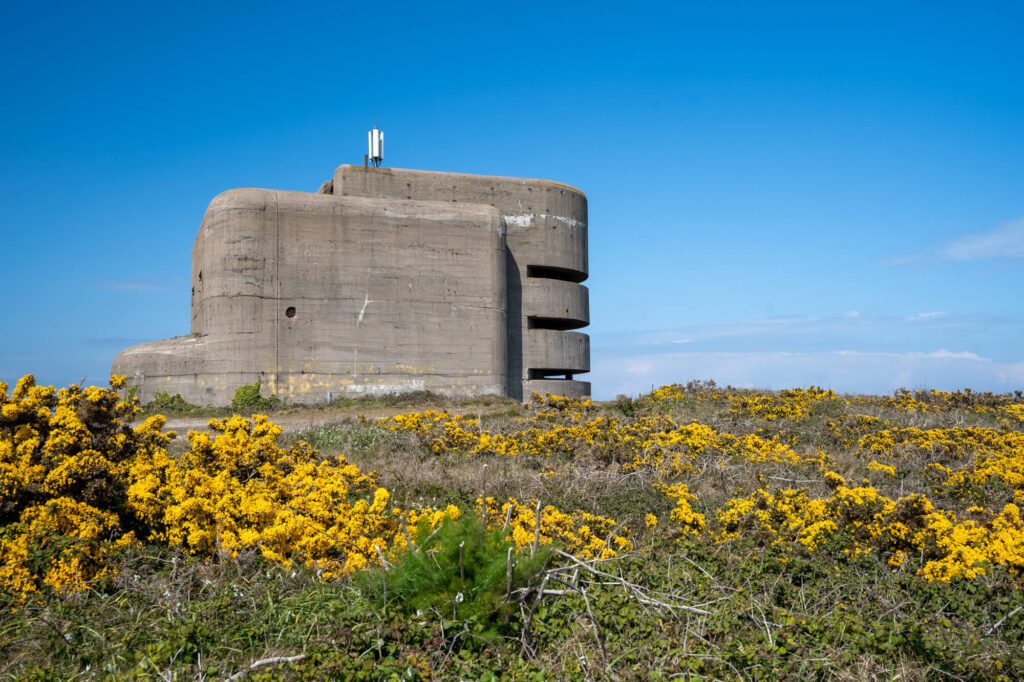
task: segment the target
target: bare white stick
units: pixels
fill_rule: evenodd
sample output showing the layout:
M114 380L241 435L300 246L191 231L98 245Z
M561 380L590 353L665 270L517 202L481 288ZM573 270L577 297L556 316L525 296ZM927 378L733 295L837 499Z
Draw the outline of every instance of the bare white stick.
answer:
M244 676L254 669L268 665L272 665L282 663L292 663L304 660L307 656L303 654L292 656L283 656L261 659L254 662L246 669L236 673L227 678L225 682L231 682Z
M486 462L483 466L482 474L481 495L482 506L481 519L481 525L486 528L487 507L486 484L486 476L488 464Z
M991 627L985 635L991 634L1005 622L1005 621L1013 616L1020 611L1021 611L1022 607L1015 607L1011 612L1006 615Z
M514 564L512 560L513 548L509 546L507 553L506 589L506 599L509 599L511 595L513 576L513 570Z
M463 590L465 590L464 560L464 547L465 541L461 541L459 547L459 568L461 584Z
M572 561L575 565L576 570L582 569L594 575L611 580L633 594L634 599L642 604L664 608L672 611L676 609L699 615L710 615L709 611L689 606L677 604L670 604L653 599L648 596L637 586L619 577L598 569L588 563L581 561L572 555L560 550L554 550L556 554ZM575 579L571 582L575 583Z
M407 527L406 521L404 516L400 517L401 527L404 535L407 542L407 546L412 550L414 554L418 552L418 548L414 547L409 533Z
M598 623L592 612L586 588L581 591L584 598L588 615L591 621L595 637L601 651L603 661L607 661L607 654L601 638Z
M539 542L541 522L541 502L538 500L536 504L535 521L535 536L533 545L531 549L531 556L535 555L539 546Z

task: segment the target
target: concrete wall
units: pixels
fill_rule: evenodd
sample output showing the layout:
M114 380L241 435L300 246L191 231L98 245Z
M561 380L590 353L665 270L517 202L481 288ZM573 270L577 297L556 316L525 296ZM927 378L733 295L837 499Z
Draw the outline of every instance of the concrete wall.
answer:
M297 402L324 402L329 391L336 396L426 390L452 394L503 394L507 392L504 226L494 207L423 201L387 201L269 190L233 190L217 196L208 208L193 249L192 336L145 344L124 350L115 360L112 372L128 375L145 402L158 390L181 394L191 402L222 404L229 402L236 388L262 377L267 391Z
M318 403L332 396L429 390L449 394L502 394L524 399L533 391L589 396L589 383L572 379L574 374L589 372L589 338L573 330L589 324L587 273L585 196L571 187L547 181L341 166L318 193L249 189L224 191L208 207L193 246L191 335L128 347L116 357L111 372L127 375L145 402L157 391L179 393L192 403L226 404L239 386L262 378L266 391L295 402Z
M584 193L567 185L551 181L345 165L337 167L329 189L336 195L414 200L435 199L458 205L469 203L491 204L502 214L507 232L509 333L508 342L509 396L527 400L533 390L576 396L590 396L590 382L575 381L572 375L589 372L589 339L585 335L567 331L589 325L589 301L586 287L579 283L588 277L587 202ZM558 355L552 348L571 348L576 355ZM544 328L547 333L531 335L531 329ZM542 378L545 384L531 383Z

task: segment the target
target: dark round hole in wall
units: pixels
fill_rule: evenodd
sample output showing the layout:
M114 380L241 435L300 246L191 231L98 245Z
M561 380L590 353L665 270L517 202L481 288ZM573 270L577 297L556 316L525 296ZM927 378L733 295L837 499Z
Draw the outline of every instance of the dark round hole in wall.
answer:
M296 314L296 308L293 306L288 306L290 307L286 308L285 313L286 317L290 318L294 318Z

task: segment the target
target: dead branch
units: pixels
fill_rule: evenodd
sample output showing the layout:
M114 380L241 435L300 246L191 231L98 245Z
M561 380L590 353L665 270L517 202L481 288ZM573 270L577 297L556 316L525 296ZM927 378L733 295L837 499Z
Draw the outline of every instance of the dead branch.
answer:
M663 608L672 612L678 610L701 615L710 615L709 611L685 605L675 604L669 604L652 598L643 591L639 586L629 582L620 577L600 570L586 562L581 561L572 555L556 549L555 553L573 562L573 568L584 571L608 580L623 587L626 591L630 593L636 601L642 604Z
M282 663L292 663L304 660L307 656L304 654L294 655L289 657L285 656L273 657L265 659L261 659L251 663L249 667L226 678L226 682L232 682L233 680L240 679L253 670L260 667Z

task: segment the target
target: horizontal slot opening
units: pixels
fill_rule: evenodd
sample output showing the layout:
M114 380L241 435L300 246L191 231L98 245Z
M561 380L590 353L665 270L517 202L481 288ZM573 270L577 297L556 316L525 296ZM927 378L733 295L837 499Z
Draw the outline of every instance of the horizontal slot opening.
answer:
M577 283L582 282L587 279L586 273L581 272L564 268L545 266L527 265L527 277L531 277L553 279Z
M563 318L527 317L527 323L528 329L570 330L588 326L585 321L567 319Z
M551 369L536 369L532 368L528 370L528 380L572 380L574 375L563 370Z

